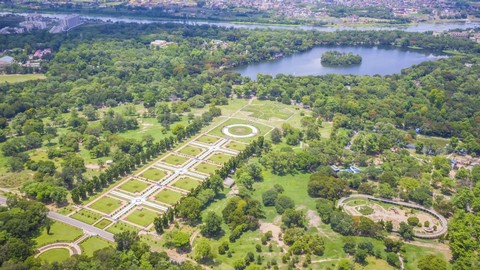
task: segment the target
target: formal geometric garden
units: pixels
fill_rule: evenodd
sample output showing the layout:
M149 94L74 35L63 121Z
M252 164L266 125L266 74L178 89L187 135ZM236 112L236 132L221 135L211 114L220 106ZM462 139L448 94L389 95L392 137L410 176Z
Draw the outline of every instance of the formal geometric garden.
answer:
M231 158L235 156L246 147L248 141L241 142L236 140L224 138L210 134L202 134L178 148L163 155L157 161L135 174L120 182L103 194L86 204L80 210L73 212L69 216L112 233L116 233L127 230L141 231L140 230L148 231L152 230L154 218L161 215L170 207L176 204L183 197L198 186ZM246 138L254 129L255 133L249 137L257 136L261 132L255 127L250 128L241 122L242 138Z

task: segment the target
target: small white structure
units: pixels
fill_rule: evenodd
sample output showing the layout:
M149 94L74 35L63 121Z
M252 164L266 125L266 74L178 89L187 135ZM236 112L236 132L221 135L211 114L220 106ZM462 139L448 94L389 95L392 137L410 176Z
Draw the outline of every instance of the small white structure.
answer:
M175 43L171 42L169 42L165 40L155 40L151 42L150 45L152 47L158 48L162 48Z
M13 57L9 56L4 56L0 58L0 67L1 67L13 64L15 61Z

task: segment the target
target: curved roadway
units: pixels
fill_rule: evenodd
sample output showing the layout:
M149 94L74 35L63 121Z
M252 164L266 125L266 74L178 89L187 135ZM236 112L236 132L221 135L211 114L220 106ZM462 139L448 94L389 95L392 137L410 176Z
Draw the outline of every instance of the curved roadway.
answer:
M445 217L444 217L432 209L429 209L422 206L416 204L398 201L390 200L391 199L378 198L373 196L361 194L353 194L349 196L341 198L338 202L336 207L343 206L345 201L349 199L356 198L361 198L373 200L391 204L400 205L419 210L423 211L432 215L436 217L441 223L442 227L439 231L428 234L415 235L416 237L421 238L428 238L430 239L437 238L447 233L448 229L448 223Z
M57 220L78 228L82 229L82 230L87 232L91 235L97 235L109 241L115 242L114 241L114 236L113 234L103 230L77 220L51 211L47 213L47 217L48 217L52 219ZM6 205L6 198L1 196L0 197L0 204L5 205Z

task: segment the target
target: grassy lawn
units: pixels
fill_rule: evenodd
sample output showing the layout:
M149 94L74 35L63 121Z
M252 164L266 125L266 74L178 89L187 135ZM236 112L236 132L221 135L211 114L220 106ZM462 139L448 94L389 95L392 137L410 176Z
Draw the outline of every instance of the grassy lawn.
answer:
M91 208L107 214L109 214L121 206L122 202L119 200L109 197L105 196L98 200L94 203L89 206Z
M323 121L322 126L320 129L320 133L322 138L330 138L333 127L333 123L331 122L324 122Z
M285 120L292 116L293 112L288 107L288 106L277 102L273 102L261 101L261 104L253 104L249 105L242 109L242 111L252 112L251 116L256 118L260 118L266 120L268 120L272 118L276 118Z
M371 207L367 206L363 206L359 208L358 211L363 215L369 215L373 213L374 211Z
M271 130L271 128L262 124L240 119L233 118L226 121L221 125L217 127L210 132L210 134L220 137L227 137L224 133L223 135L222 129L226 126L236 124L244 124L251 125L255 127L259 130L259 133L255 136L248 138L231 138L238 141L247 142L249 142L253 140L259 136L262 135L266 134L267 132ZM231 128L230 131L234 134L235 134L234 129L236 128ZM245 129L249 131L245 133L248 134L252 131L249 129Z
M188 177L183 177L174 182L173 186L189 191L195 188L201 184L201 182Z
M68 249L64 248L55 248L57 249L52 249L45 252L40 255L39 258L40 259L47 262L51 263L56 262L60 262L65 260L69 258L70 256Z
M194 167L194 170L202 173L210 175L214 173L215 173L216 170L220 169L220 167L215 165L210 164L205 162L203 162L198 165Z
M249 127L241 126L233 126L228 129L231 134L241 136L252 134L250 133L253 133L253 129Z
M67 215L72 212L76 210L76 208L75 207L71 205L68 205L64 207L58 209L57 212L63 215Z
M197 141L207 144L212 145L216 143L219 139L219 138L214 137L206 135L205 135L201 136L201 137L197 139Z
M240 151L243 151L246 147L247 145L243 143L233 141L231 142L230 142L223 147L225 147L229 149Z
M347 200L343 203L345 203L345 205L352 206L364 205L369 203L369 200L367 199L358 198L354 198L352 199Z
M92 236L81 242L79 245L82 251L82 255L92 256L95 251L108 247L113 247L114 245L115 244L97 236Z
M133 179L131 179L119 187L121 189L131 193L135 193L140 192L144 190L151 185L149 185L149 184L139 180Z
M425 144L427 143L431 143L436 147L442 148L446 147L447 144L449 144L449 139L438 137L431 136L417 135L417 139L416 140L417 142L421 142Z
M171 205L173 205L179 201L183 196L181 193L167 189L163 189L155 195L155 200L161 202Z
M118 134L120 137L127 138L132 138L136 140L141 141L145 135L151 135L155 141L160 141L158 140L174 135L169 131L165 131L161 125L156 118L142 118L142 122L139 125L139 129L125 131ZM188 126L188 120L187 116L181 116L181 122L175 122L181 124L184 126Z
M141 209L137 209L127 216L126 219L127 220L131 222L139 225L143 227L145 227L153 223L155 217L159 216L159 214L155 212L143 208Z
M87 209L83 209L70 216L71 217L78 220L91 225L101 218L101 215L95 212L91 211Z
M201 150L203 149L195 146L187 145L186 146L179 150L179 152L184 154L192 156L196 156L204 151L205 150Z
M83 231L77 228L58 221L54 221L50 229L50 234L47 234L46 228L43 228L40 236L35 239L37 244L37 248L51 243L60 242L72 242L83 235Z
M138 232L139 230L140 229L136 227L126 223L120 221L118 222L106 229L106 231L107 231L114 234L120 233L126 231L133 231Z
M253 197L258 200L262 202L261 194L271 188L276 184L283 186L284 190L283 194L291 198L295 202L296 206L302 205L309 209L316 211L316 199L309 196L307 192L307 188L309 180L310 174L301 174L280 176L274 175L268 171L264 171L263 174L264 179L263 182L258 182L254 183L255 192L253 193ZM267 222L271 222L277 215L274 207L264 207Z
M215 153L209 157L208 160L209 160L216 163L223 164L225 163L233 157L233 156L221 153Z
M0 75L0 83L16 83L28 81L33 80L42 80L46 79L46 76L43 74L13 74L9 75Z
M152 168L151 168L140 175L143 177L151 180L156 181L163 179L167 174L165 171Z
M446 256L440 252L439 251L432 248L422 247L406 244L404 247L406 252L403 252L402 254L404 258L405 264L405 269L410 270L418 269L417 265L419 260L424 256L431 254L433 254L443 258L447 261L447 269L451 269L451 264L448 263L448 258L444 257Z
M385 260L377 259L374 257L370 256L366 258L367 264L365 265L361 265L357 263L354 268L356 270L376 270L380 269L385 270L392 270L396 269L394 268L388 264Z
M101 220L94 225L94 226L98 228L103 229L112 223L113 222L107 219L103 219Z
M188 161L189 159L185 157L173 154L168 155L168 156L161 160L163 162L171 165L178 166L182 165Z

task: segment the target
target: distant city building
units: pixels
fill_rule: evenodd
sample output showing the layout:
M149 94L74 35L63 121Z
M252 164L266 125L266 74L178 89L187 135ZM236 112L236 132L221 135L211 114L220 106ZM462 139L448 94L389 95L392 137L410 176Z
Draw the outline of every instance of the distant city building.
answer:
M13 64L15 61L13 57L9 56L4 56L0 58L0 67L2 67Z
M80 16L78 15L70 15L62 19L60 23L64 30L64 31L68 31L70 29L82 24L82 21Z
M82 24L83 23L81 17L78 15L70 15L61 19L58 25L53 27L50 31L50 33L58 33L66 31L68 31L73 28Z
M0 30L0 34L20 34L25 32L25 29L20 27L5 27L1 29Z
M25 21L19 23L19 26L23 27L28 32L33 30L36 29L42 30L47 28L47 26L46 22L42 21L43 17L41 15L37 14L30 14L25 17Z

